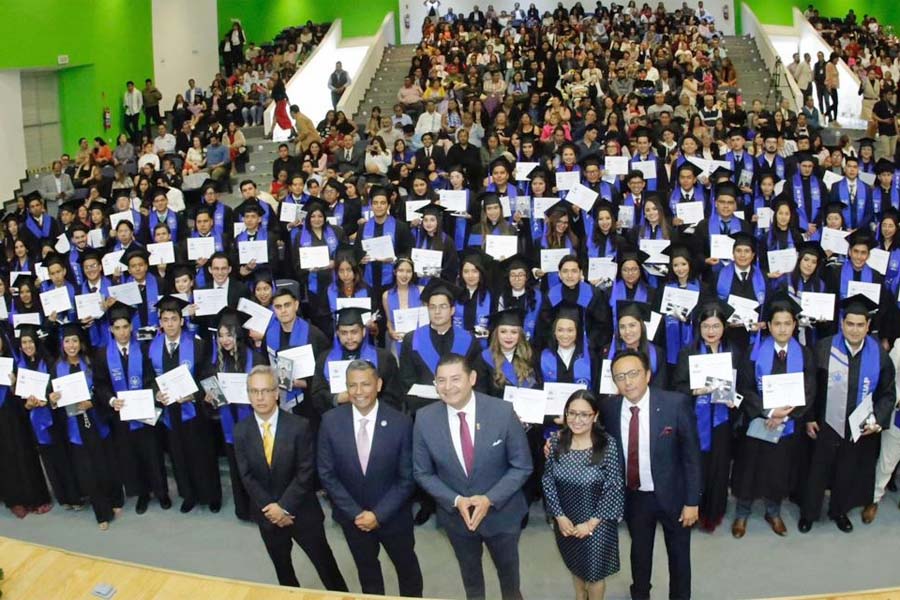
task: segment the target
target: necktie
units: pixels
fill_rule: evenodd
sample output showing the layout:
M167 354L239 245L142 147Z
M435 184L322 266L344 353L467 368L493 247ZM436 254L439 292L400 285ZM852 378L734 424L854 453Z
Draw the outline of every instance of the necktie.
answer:
M121 349L121 353L123 365L127 364L128 358L128 351L127 347L125 347Z
M345 159L346 161L350 161L351 157L351 152L350 150L346 150L345 153Z
M630 406L631 416L629 427L629 434L627 454L627 488L634 491L640 489L639 452L639 438L640 434L639 411L639 406Z
M97 291L97 287L95 286L90 286L90 291L91 293L95 293Z
M747 273L745 272L741 272L740 275L740 279L742 283L747 281Z
M688 194L682 193L682 201L684 202L688 202L690 201L690 197Z
M178 342L170 342L168 343L169 353L170 355L174 355L176 351L178 346Z
M356 437L357 451L361 468L364 475L366 473L370 450L370 443L367 428L367 419L364 418L360 420L358 435Z
M463 458L467 475L471 475L474 459L474 447L469 427L466 420L466 412L459 412L458 414L460 421L460 439Z
M784 350L779 350L777 354L779 361L783 361L782 362L786 360L786 351Z
M431 157L431 148L429 147L425 149L426 151L426 157L429 158Z
M271 466L274 446L274 437L271 430L271 425L268 421L263 424L263 435L262 439L264 452L266 460L268 466Z
M727 222L722 221L720 227L722 236L723 235L728 235L729 233L729 226Z

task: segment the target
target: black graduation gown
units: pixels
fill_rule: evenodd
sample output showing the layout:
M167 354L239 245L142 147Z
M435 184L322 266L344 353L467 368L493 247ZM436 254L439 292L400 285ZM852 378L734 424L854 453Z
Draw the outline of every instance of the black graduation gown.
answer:
M435 401L407 394L413 384L433 385L434 374L419 353L414 351L412 347L415 330L407 333L402 340L399 357L399 377L407 409L413 416L418 409ZM439 335L435 330L429 327L429 333L438 356L449 354L453 346L455 331L452 326L444 335ZM477 369L480 358L481 346L474 337L466 353L470 365Z
M740 500L752 500L760 498L779 502L789 495L793 485L796 472L795 459L796 447L802 436L806 436L804 414L814 402L817 388L814 355L810 349L801 346L803 353L806 406L794 408L791 414L795 429L792 435L782 437L776 445L744 435L739 438L732 483L733 493ZM740 408L744 421L742 429L744 433L751 420L763 416L762 398L754 384L742 392L744 400ZM773 358L772 375L787 373L787 362L779 360L776 354ZM755 367L751 364L745 368L750 369ZM751 375L755 380L755 371Z
M551 303L549 297L545 295L540 314L536 327L535 337L532 341L535 351L539 353L549 342L552 335L552 323L560 308L568 308L577 309L582 319L582 326L586 326L588 349L595 356L600 353L603 347L609 344L612 335L611 312L607 295L598 288L593 287L593 296L587 307L583 308L577 304L579 287L570 288L562 284L562 300L555 307Z
M0 498L8 507L23 506L30 509L50 503L50 495L45 481L27 412L21 399L13 395L12 389L7 388L5 401L0 408Z
M378 398L397 410L402 410L402 402L405 391L401 387L396 357L388 351L383 348L376 347L378 376L383 380L383 386ZM331 393L329 381L325 377L330 348L318 356L316 363L316 367L311 386L311 396L316 405L327 411L335 405L334 399L335 395ZM350 353L342 348L342 360L351 360L351 358L359 358L358 352Z

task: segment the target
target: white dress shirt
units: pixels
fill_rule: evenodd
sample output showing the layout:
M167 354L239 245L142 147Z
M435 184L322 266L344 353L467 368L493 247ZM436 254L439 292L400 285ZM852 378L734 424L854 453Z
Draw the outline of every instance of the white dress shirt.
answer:
M650 391L649 386L636 406L639 408L639 454L640 492L654 492L654 486L652 476L650 446ZM622 450L625 457L626 470L627 472L627 458L631 415L631 407L634 406L629 400L623 397L621 409L620 423L622 442Z
M360 430L362 426L362 419L366 420L365 428L368 435L369 446L367 450L367 454L371 459L371 449L374 436L375 426L377 420L378 402L377 399L371 411L366 415L362 415L356 407L352 406L354 433L354 443L358 438Z
M274 443L276 432L279 413L277 408L272 415L267 421L261 418L258 413L253 412L257 423L259 434L264 438L265 430L265 423L270 423L270 430Z
M475 422L476 410L476 400L474 391L469 401L463 409L459 410L447 405L448 420L451 439L458 460L464 472L469 475L466 469L461 443L460 430L460 419L457 415L461 412L465 412L465 416L469 429L474 449L476 430Z

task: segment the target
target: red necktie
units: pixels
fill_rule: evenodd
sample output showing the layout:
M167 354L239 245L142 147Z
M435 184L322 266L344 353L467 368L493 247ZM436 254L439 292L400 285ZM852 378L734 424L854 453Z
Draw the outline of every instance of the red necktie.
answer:
M469 427L466 420L466 416L465 412L459 412L458 414L460 421L460 439L463 458L467 475L471 475L474 459L474 447Z
M786 351L784 350L779 350L777 354L780 361L785 361L786 359Z
M633 405L630 409L632 413L629 428L629 433L627 455L627 488L630 490L638 490L640 486L639 457L639 436L640 427L638 414L639 412L639 407Z

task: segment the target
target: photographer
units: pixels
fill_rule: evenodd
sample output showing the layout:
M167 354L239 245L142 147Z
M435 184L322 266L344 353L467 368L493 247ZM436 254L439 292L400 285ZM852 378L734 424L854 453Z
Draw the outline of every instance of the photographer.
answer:
M379 135L371 139L367 146L365 156L365 169L367 173L386 175L391 163L391 156L388 152L385 142Z

